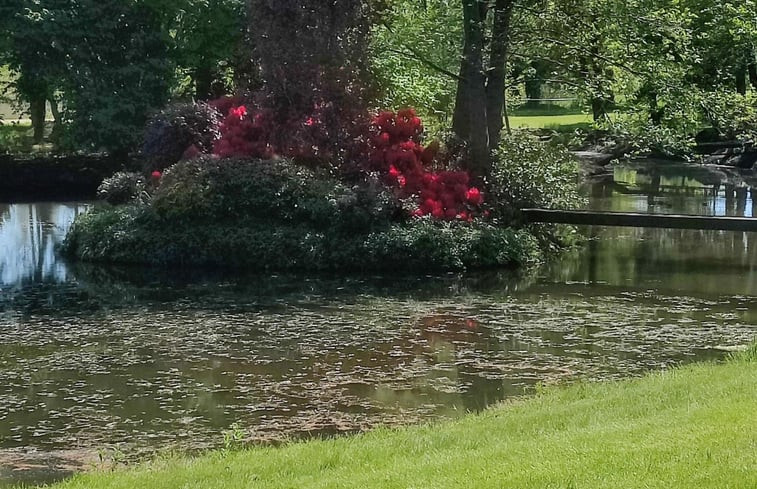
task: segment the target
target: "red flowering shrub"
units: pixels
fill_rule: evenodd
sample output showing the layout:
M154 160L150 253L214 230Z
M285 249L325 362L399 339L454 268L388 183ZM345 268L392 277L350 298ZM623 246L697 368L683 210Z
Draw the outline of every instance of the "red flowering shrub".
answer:
M244 100L243 97L237 96L224 96L217 99L212 100L208 102L208 105L216 110L222 117L226 117L229 113L232 108L238 107L244 104Z
M470 186L469 173L462 171L432 171L431 167L439 151L439 145L436 141L425 147L420 142L424 125L413 109L405 109L397 112L381 112L373 120L371 141L368 158L368 169L383 175L386 183L394 187L401 198L414 198L417 204L414 216L431 216L435 219L471 221L485 200L480 190ZM327 103L315 107L310 115L304 118L294 115L284 122L276 121L270 111L249 112L246 106L232 107L220 127L221 136L214 144L213 153L220 158L238 157L269 158L275 155L289 157L299 162L326 161L333 156L334 137L323 120L333 115Z
M238 157L269 158L275 153L269 143L271 127L265 113L250 114L246 107L242 105L230 109L228 114L220 126L221 137L214 142L213 153L221 158Z
M420 143L423 127L422 122L413 109L404 109L395 114L391 112L381 112L374 120L373 150L369 162L371 168L385 174L389 183L396 186L403 197L416 197L418 206L413 215L420 216L429 215L436 219L451 220L459 219L469 221L479 209L483 202L483 195L479 189L469 186L470 178L468 173L463 171L450 171L432 172L430 167L439 150L437 141L424 148Z

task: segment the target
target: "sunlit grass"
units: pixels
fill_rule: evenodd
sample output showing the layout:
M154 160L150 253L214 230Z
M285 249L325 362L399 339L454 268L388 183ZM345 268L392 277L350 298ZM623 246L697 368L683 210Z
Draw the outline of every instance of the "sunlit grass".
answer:
M519 116L510 116L510 123L512 128L558 128L561 126L572 126L585 125L589 128L593 122L591 114L569 114L567 115L541 115Z
M133 470L81 475L57 488L239 488L593 488L679 488L757 488L757 368L754 348L728 364L702 364L648 375L644 378L610 383L584 383L562 388L549 388L530 399L517 401L455 422L395 430L384 429L359 436L294 444L280 448L256 448L239 452L218 452L201 458L161 460Z

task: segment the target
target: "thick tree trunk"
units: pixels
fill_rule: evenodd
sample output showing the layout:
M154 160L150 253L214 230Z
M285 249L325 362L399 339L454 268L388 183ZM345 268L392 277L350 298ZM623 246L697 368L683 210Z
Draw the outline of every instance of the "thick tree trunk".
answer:
M472 79L477 66L472 66L471 61L471 56L472 48L468 25L469 19L464 16L465 27L463 49L459 74L459 79L457 87L455 105L453 114L452 129L455 134L460 138L467 141L470 135L470 122L468 114L471 110L469 103L471 98L470 94Z
M468 103L470 110L468 114L470 131L469 140L471 160L469 164L469 170L475 179L480 179L488 175L490 167L490 158L487 116L487 104L486 75L484 71L484 56L486 7L484 2L479 0L465 0L464 7L469 18L468 24L471 43L470 64L472 68L468 93L469 98Z
M510 21L512 17L513 0L496 0L490 50L490 59L487 86L487 105L486 109L488 132L488 143L490 151L496 149L500 142L504 119L505 105L505 91L508 48Z
M44 138L46 107L46 97L42 95L40 96L31 97L30 102L30 115L32 123L33 133L33 139L35 144L39 144L43 142Z
M488 7L485 0L463 0L464 33L464 50L460 69L461 78L459 82L453 119L453 131L461 138L468 142L471 160L468 168L475 180L481 181L489 172L490 160L487 113L487 93L486 86L487 76L484 70L485 26Z

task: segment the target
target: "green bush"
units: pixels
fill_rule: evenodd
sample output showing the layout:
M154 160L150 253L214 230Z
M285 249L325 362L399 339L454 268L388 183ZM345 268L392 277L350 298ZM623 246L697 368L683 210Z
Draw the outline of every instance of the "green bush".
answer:
M539 259L537 240L527 232L496 227L487 223L435 222L429 218L408 219L398 199L379 181L369 177L350 186L285 160L268 161L204 158L179 163L167 170L151 199L132 199L130 204L115 207L103 205L76 219L63 246L64 253L85 261L163 265L191 265L224 266L263 270L445 270L526 265ZM119 195L129 195L130 175L121 175L111 183L125 183Z
M117 172L112 176L104 180L98 188L97 192L98 198L112 205L117 205L129 203L138 199L145 193L147 188L144 177L138 173L128 172Z
M581 205L583 201L578 190L580 179L578 163L573 155L564 147L554 144L542 142L526 134L519 133L513 136L505 138L496 152L492 169L489 200L492 204L496 215L508 222L517 221L519 209L536 207L558 209L570 209Z
M165 172L160 185L152 198L152 208L157 215L168 222L236 222L242 218L273 223L300 223L318 226L332 226L349 230L361 230L396 220L401 213L401 203L387 187L375 180L368 180L349 186L325 174L320 174L286 160L273 160L219 159L208 156L175 164Z
M216 109L205 103L174 103L151 117L146 127L142 149L142 155L146 162L148 172L161 171L179 161L190 146L194 145L199 151L209 153L213 147L213 143L219 136L220 117Z
M253 219L241 219L235 222L206 223L200 226L185 222L169 225L142 206L101 207L77 219L65 241L63 250L70 255L86 261L130 264L216 266L233 267L255 270L408 270L425 271L529 265L538 261L540 254L536 239L526 232L480 224L456 223L436 223L425 219L387 226L364 233L352 233L332 228L318 228L301 223L281 223L276 225Z

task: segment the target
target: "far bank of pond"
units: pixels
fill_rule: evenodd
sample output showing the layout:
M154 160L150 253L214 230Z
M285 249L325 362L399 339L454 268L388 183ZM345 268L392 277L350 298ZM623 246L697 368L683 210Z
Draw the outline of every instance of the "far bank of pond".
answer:
M71 220L87 203L40 203L3 206L0 243L0 484L55 480L98 460L98 451L108 460L137 457L171 448L194 451L224 446L222 433L236 423L249 436L262 441L360 431L381 424L402 424L455 417L531 391L537 383L623 378L681 363L723 358L731 348L749 343L757 334L757 237L743 233L630 229L586 229L588 244L531 277L507 273L378 276L250 275L64 264L52 252ZM601 209L751 215L753 204L749 191L742 202L728 195L725 187L705 191L671 184L650 190L618 181L595 184L590 206Z

